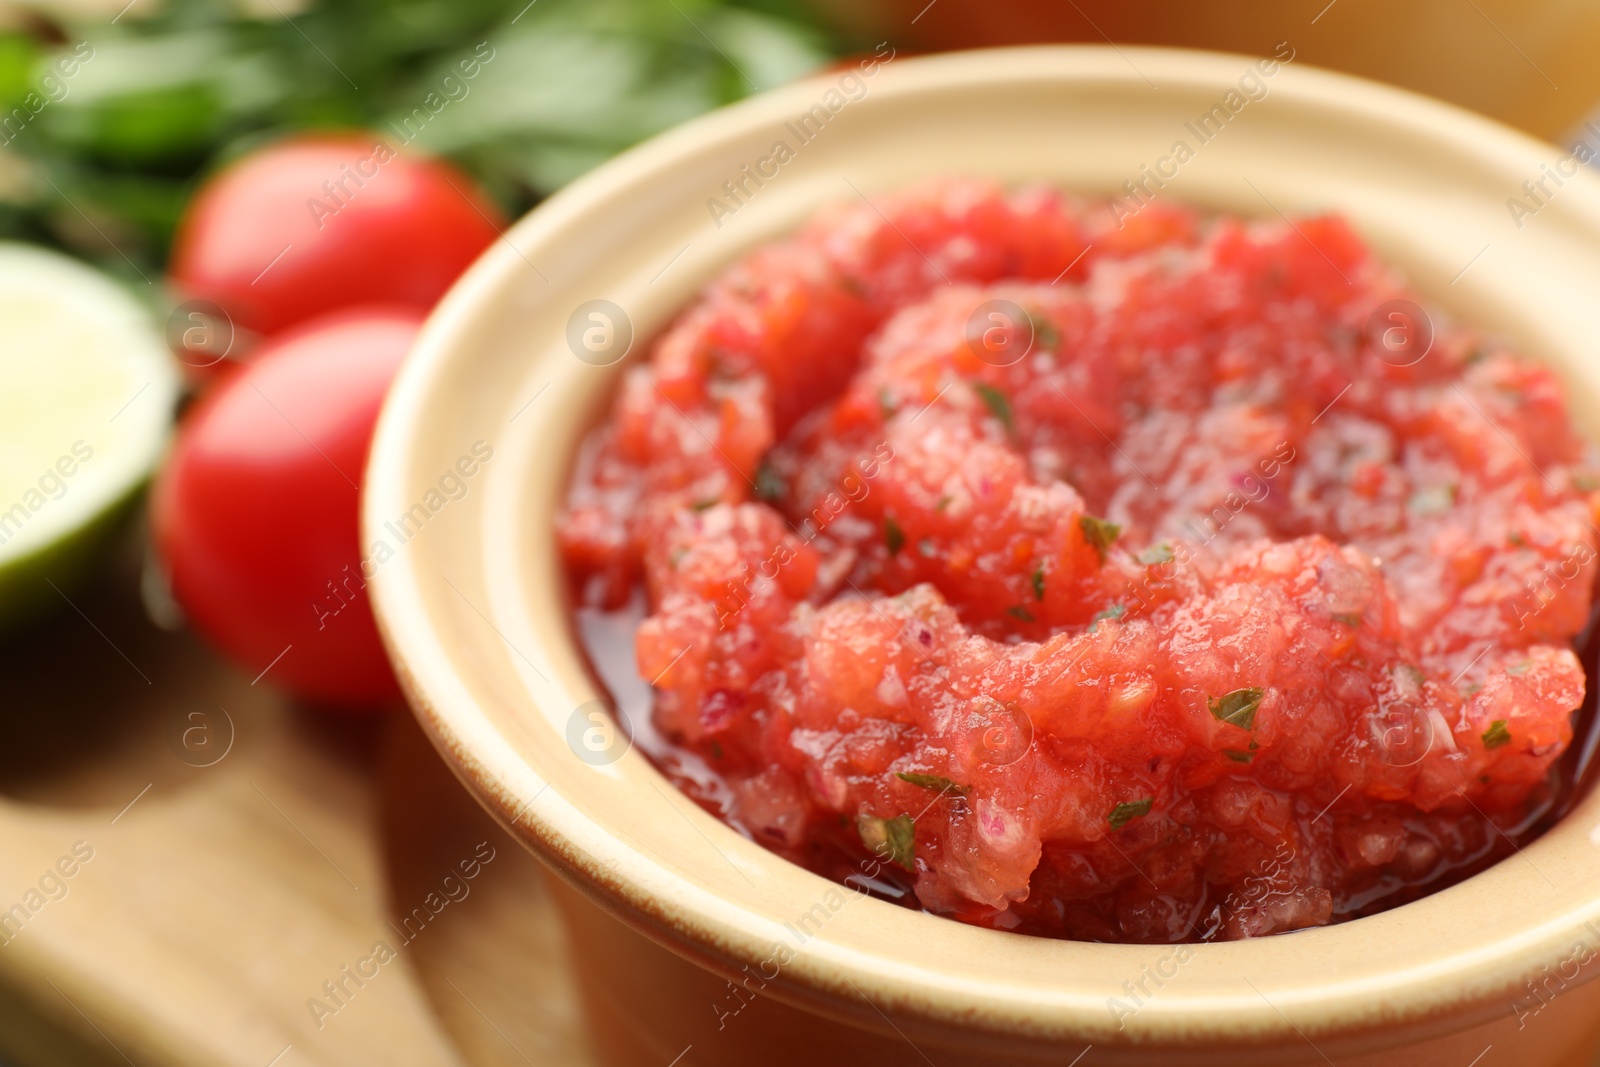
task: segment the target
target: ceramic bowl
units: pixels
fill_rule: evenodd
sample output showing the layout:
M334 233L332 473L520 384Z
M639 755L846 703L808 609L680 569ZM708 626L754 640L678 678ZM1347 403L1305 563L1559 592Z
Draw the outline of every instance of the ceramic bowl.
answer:
M1600 944L1600 802L1591 796L1550 833L1509 860L1457 886L1373 918L1258 940L1177 948L1060 942L978 929L852 894L748 842L675 791L636 748L608 762L574 754L601 692L574 637L552 525L580 437L602 413L621 367L568 342L600 307L635 357L707 279L750 247L793 229L825 201L867 197L935 175L961 173L1114 195L1194 134L1186 126L1221 105L1231 120L1168 180L1160 196L1248 216L1340 211L1436 304L1516 341L1564 375L1582 428L1600 436L1600 180L1569 172L1561 151L1437 102L1285 61L1268 76L1252 57L1157 50L1052 46L888 61L846 86L837 72L759 96L666 133L576 182L516 224L460 281L429 320L383 411L367 475L363 531L377 616L413 708L447 761L486 807L565 881L581 987L607 1064L979 1063L1568 1064L1593 1062L1598 985L1584 986ZM784 139L794 156L728 213L708 205ZM819 103L829 111L825 129L800 145L792 123ZM1507 205L1553 169L1536 211L1517 215Z

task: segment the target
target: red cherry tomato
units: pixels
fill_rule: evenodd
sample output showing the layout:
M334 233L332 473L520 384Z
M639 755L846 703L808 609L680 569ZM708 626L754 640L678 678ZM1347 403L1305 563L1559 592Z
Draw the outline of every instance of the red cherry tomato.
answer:
M192 201L178 227L170 269L172 281L186 299L213 301L227 313L235 327L267 335L331 310L366 303L404 305L427 311L504 227L500 214L469 177L448 163L395 148L374 132L299 136L271 144L240 159L211 178Z
M242 669L315 702L352 707L380 703L398 692L374 623L365 586L375 564L362 558L359 541L359 484L381 402L424 317L410 308L350 309L306 324L265 343L252 361L204 396L185 419L171 455L152 489L153 533L176 598L194 626Z

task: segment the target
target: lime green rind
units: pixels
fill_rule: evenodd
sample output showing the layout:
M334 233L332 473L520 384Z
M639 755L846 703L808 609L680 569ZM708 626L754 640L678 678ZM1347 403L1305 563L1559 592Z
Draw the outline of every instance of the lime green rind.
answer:
M20 502L31 514L0 541L0 633L12 633L44 614L72 610L71 601L92 577L118 529L133 512L152 473L167 450L181 377L148 308L123 286L91 268L53 252L14 242L0 242L0 303L9 304L17 319L0 356L0 380L12 390L0 398L10 416L0 422L0 449L7 458L0 510ZM60 462L59 493L33 494L34 477L51 476L56 457ZM77 436L88 448L87 456L70 447L79 464L72 467L67 443Z
M115 537L138 509L148 479L131 487L120 499L107 506L94 519L67 534L20 557L0 562L0 636L9 636L22 630L27 624L62 611L72 613L76 599L94 577Z

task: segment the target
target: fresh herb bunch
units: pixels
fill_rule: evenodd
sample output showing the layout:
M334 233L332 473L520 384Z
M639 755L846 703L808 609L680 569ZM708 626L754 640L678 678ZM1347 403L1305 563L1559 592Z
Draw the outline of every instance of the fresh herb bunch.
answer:
M178 217L202 176L255 144L297 129L371 127L427 151L450 155L473 172L512 214L619 150L689 117L812 71L845 48L798 0L533 0L322 0L309 8L284 0L137 0L115 20L36 22L0 35L0 235L56 244L126 275L158 276ZM487 56L470 79L461 77L461 62Z

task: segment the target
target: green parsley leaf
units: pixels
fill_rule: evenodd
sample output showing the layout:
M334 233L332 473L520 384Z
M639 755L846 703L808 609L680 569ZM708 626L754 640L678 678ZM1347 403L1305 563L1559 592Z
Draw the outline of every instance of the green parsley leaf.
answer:
M884 522L884 541L889 554L892 557L898 554L905 544L905 534L895 518L891 516L886 516Z
M1153 804L1153 798L1148 797L1134 802L1123 802L1116 805L1108 815L1108 820L1112 830L1119 830L1133 819L1143 817L1149 813Z
M1512 739L1505 720L1493 720L1489 727L1481 736L1485 749L1490 750L1509 743Z
M1256 712L1264 696L1264 691L1259 688L1241 688L1218 698L1208 698L1208 706L1213 716L1219 720L1246 730L1252 730Z
M1511 676L1520 676L1525 675L1531 666L1531 661L1522 661L1507 668L1506 673Z
M947 509L953 498L947 494L939 498L935 505L935 510L941 512Z
M894 400L894 396L888 386L882 386L878 394L878 400L882 416L886 421L895 414L897 409Z
M1122 529L1120 525L1088 514L1080 514L1079 525L1088 543L1096 549L1102 564L1106 561L1109 546L1116 540Z
M1006 609L1006 614L1025 622L1030 623L1035 622L1036 618L1022 605L1016 605Z
M1164 542L1146 549L1137 556L1138 562L1145 565L1157 565L1171 562L1175 558L1170 546Z
M689 548L685 546L677 546L669 555L669 567L675 571L684 557L689 552Z
M1592 492L1600 488L1600 475L1586 471L1575 471L1570 475L1573 487L1582 492Z
M710 753L714 759L719 760L723 759L725 754L720 742L712 741L710 747Z
M1253 760L1253 753L1230 749L1223 749L1223 754L1228 758L1236 762L1247 764Z
M897 772L896 777L912 785L942 793L949 793L965 796L970 792L970 787L956 783L946 777L926 774L905 772Z
M1060 343L1060 335L1053 324L1038 311L1030 315L1034 330L1035 338L1038 345L1053 352L1057 351Z
M1043 601L1045 594L1045 578L1042 564L1031 574L1031 584L1037 601Z
M864 845L876 855L900 866L908 872L914 872L915 833L913 821L909 815L903 814L891 819L885 819L863 813L857 817L857 831Z
M769 503L776 503L782 500L787 493L788 487L786 481L768 461L763 459L756 472L754 480L756 497Z
M983 383L976 383L973 387L990 411L1002 425L1008 434L1013 434L1015 430L1012 406L1006 395L998 389Z
M1336 614L1332 616L1334 620L1352 628L1358 628L1362 625L1363 617L1361 614L1349 613L1347 614Z
M715 506L721 502L719 498L713 497L695 501L690 505L692 510L696 512L702 512Z
M1099 622L1107 619L1118 620L1124 617L1127 609L1123 604L1118 603L1095 614L1091 620L1090 633L1094 632L1097 628Z

